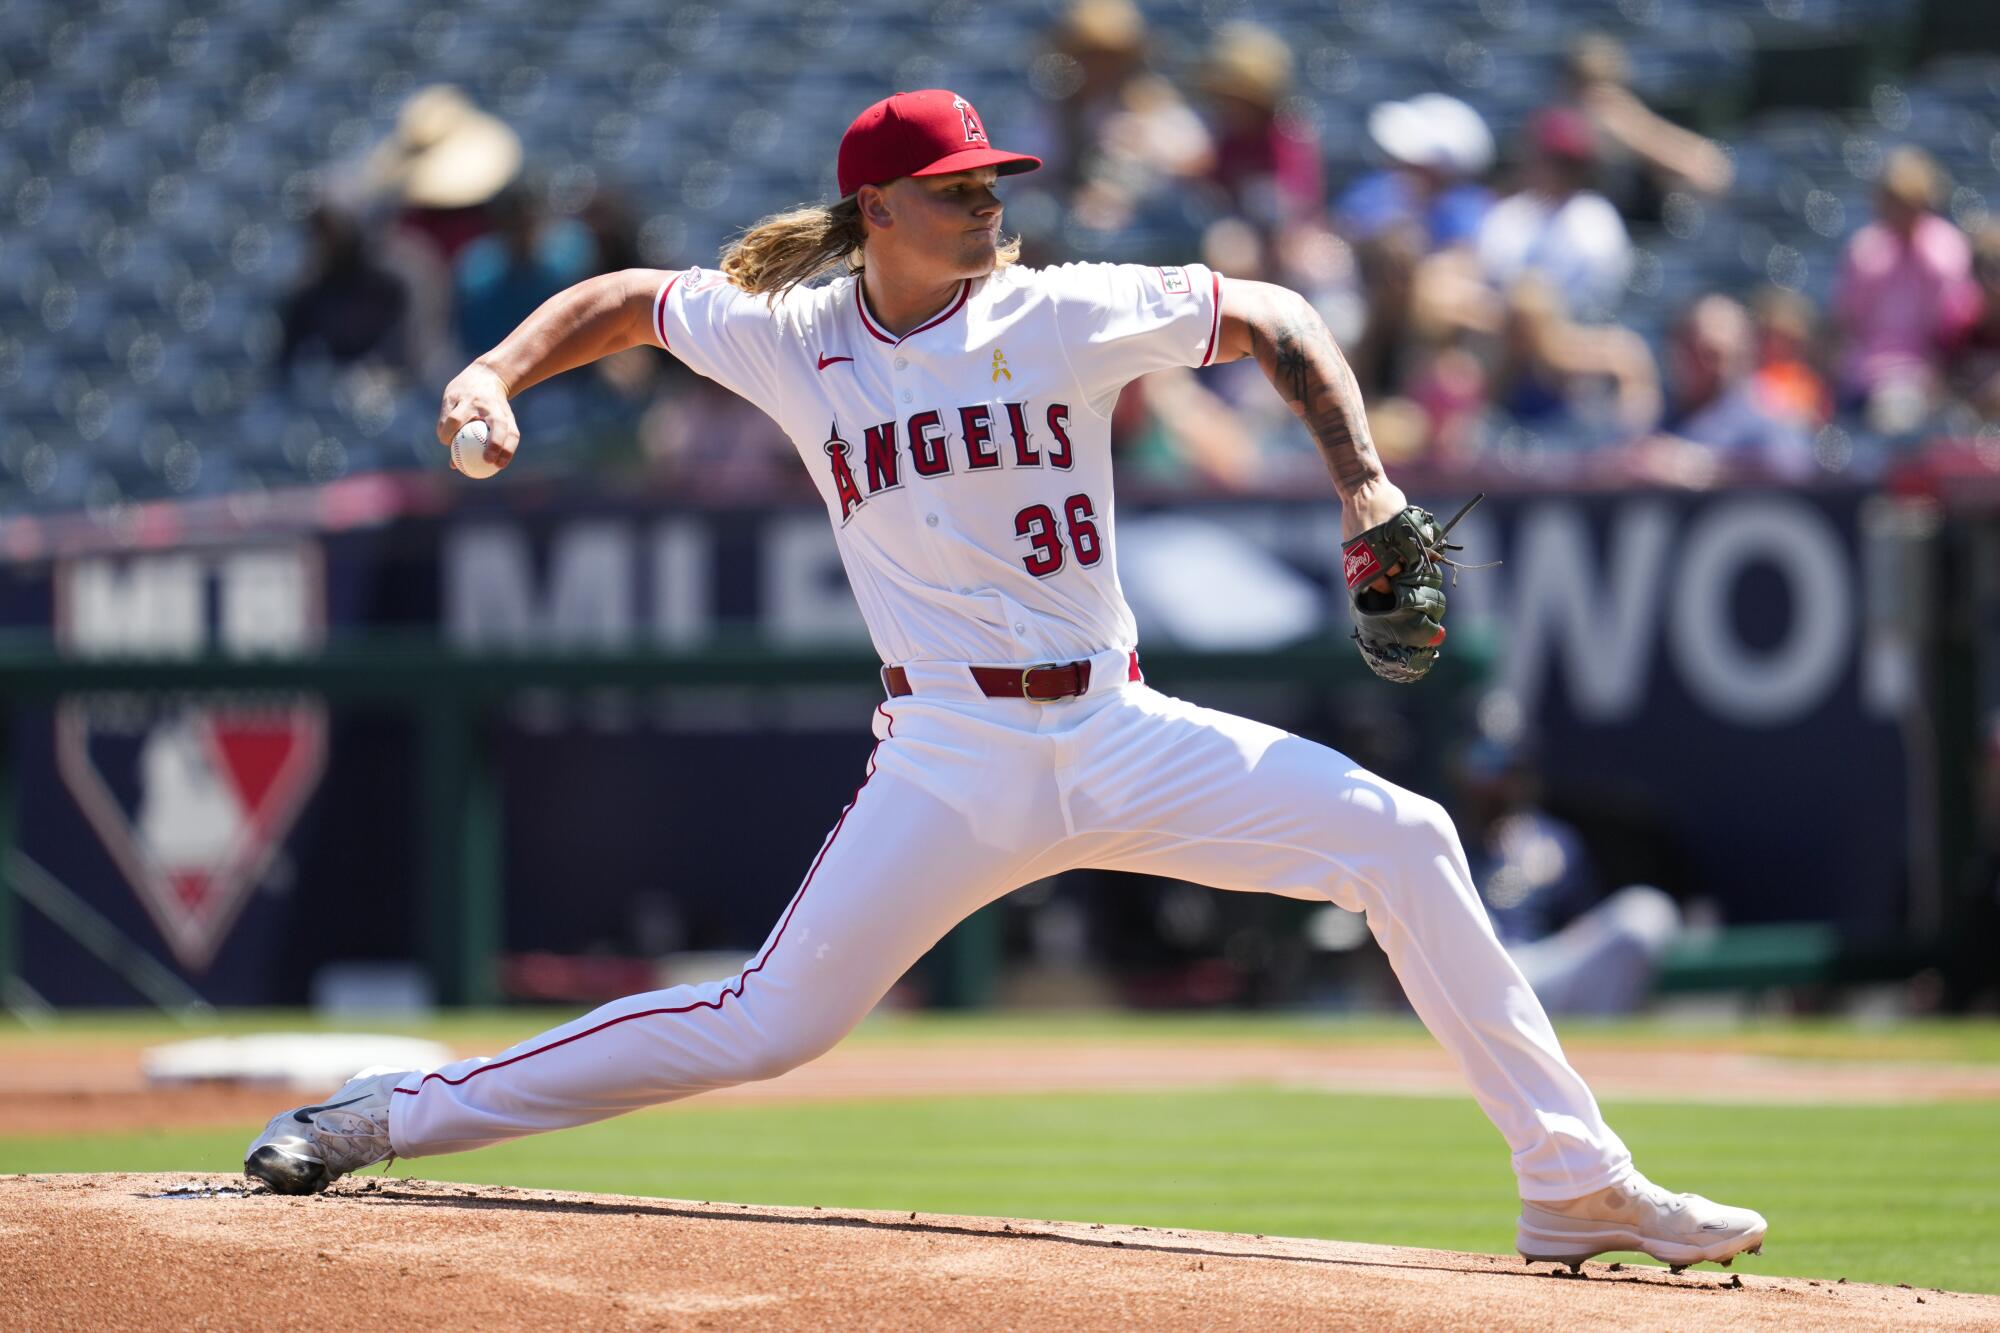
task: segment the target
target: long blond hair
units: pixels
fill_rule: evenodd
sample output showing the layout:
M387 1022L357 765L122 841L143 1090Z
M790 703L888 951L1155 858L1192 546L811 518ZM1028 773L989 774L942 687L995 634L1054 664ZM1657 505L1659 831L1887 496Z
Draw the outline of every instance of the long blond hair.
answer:
M762 294L775 298L834 269L857 274L862 270L865 233L856 195L832 203L802 206L765 217L725 247L720 262L723 273L738 288L753 295ZM1019 237L1003 239L996 250L995 272L1019 260L1021 249Z

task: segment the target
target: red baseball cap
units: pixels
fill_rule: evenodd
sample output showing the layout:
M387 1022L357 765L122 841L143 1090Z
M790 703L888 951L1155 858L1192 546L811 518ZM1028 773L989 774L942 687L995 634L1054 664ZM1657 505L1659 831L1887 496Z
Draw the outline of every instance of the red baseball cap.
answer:
M1559 106L1544 109L1533 117L1529 125L1529 136L1536 148L1546 155L1586 163L1594 161L1597 154L1594 131L1588 118L1574 108Z
M946 89L897 93L872 105L855 118L842 138L837 160L838 184L842 197L854 195L863 184L882 185L905 176L939 175L993 166L1003 175L1035 170L1042 165L1040 158L997 150L991 146L978 113L966 99Z

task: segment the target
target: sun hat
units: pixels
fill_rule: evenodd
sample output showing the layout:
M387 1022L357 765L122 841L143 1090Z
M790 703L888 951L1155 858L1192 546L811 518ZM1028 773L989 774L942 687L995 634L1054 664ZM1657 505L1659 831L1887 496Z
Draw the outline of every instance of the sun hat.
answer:
M1371 110L1367 124L1370 136L1383 152L1396 161L1459 176L1480 176L1491 166L1496 152L1492 134L1477 110L1461 100L1442 93L1427 93L1406 100L1380 103Z

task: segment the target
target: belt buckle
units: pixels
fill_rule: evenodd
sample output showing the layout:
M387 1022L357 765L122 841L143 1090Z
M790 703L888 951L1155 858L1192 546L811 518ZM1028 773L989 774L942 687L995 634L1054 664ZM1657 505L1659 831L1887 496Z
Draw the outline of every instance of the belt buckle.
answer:
M1058 698L1067 696L1059 696L1044 698L1033 696L1030 691L1028 679L1031 672L1056 669L1059 664L1049 661L1022 668L1020 686L1023 700L1044 704L1055 702Z

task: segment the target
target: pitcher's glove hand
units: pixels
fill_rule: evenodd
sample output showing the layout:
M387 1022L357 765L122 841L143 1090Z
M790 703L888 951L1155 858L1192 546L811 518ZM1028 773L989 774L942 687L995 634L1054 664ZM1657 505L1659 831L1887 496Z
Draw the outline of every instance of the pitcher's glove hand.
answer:
M1448 557L1447 552L1463 549L1446 541L1452 529L1484 495L1477 495L1441 526L1429 511L1415 506L1343 543L1343 563L1356 644L1372 672L1391 682L1412 683L1424 677L1438 658L1445 634L1444 568L1464 568Z

